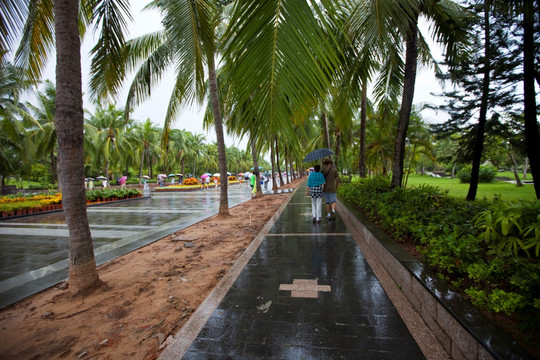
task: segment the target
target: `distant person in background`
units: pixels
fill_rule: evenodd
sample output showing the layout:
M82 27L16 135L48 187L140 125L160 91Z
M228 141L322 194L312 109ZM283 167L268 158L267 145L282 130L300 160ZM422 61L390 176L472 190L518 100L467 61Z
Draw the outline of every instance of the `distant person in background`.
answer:
M93 179L89 179L88 185L88 189L91 190L93 190L94 184L94 183Z
M325 179L323 175L320 171L321 168L320 165L315 165L314 171L309 174L307 186L308 186L308 191L306 195L310 195L312 202L312 210L313 222L320 223L323 192L323 188L325 183Z
M103 188L107 188L108 187L108 183L106 179L102 180L102 186Z
M250 181L250 185L252 189L252 194L255 195L257 191L256 188L256 176L253 172L253 174L251 174L249 179Z

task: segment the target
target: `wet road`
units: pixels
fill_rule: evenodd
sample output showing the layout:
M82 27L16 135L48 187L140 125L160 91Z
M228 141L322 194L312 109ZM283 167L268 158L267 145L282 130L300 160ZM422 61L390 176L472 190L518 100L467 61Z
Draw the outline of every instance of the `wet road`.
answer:
M174 192L145 194L149 197L89 207L87 209L97 263L98 265L148 244L165 236L191 225L217 213L219 206L219 189L212 188L204 191L188 192ZM53 285L66 279L68 275L68 231L62 211L4 220L0 220L0 308ZM250 199L250 188L246 183L229 186L229 206L232 207Z

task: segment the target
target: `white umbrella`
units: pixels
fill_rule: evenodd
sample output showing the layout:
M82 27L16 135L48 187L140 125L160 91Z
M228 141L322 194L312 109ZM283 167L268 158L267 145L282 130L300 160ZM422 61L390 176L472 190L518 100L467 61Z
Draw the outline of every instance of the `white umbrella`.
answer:
M220 173L216 173L212 175L214 176L212 177L220 177Z
M143 175L142 178L144 178L149 179L150 177L146 175Z

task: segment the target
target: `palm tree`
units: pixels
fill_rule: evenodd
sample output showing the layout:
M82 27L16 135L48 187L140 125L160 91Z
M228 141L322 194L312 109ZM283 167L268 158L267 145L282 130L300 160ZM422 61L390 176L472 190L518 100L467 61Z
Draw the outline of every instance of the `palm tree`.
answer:
M93 50L94 56L93 73L95 77L108 80L116 74L110 62L119 58L119 44L124 43L125 16L129 17L129 3L125 0L81 2L83 11L79 11L79 2L66 0L54 1L54 12L52 0L30 1L29 14L23 32L22 39L16 54L16 61L27 69L30 80L37 81L46 63L48 55L56 44L56 79L58 99L56 105L56 124L58 141L59 165L62 170L61 182L66 221L70 230L70 284L76 292L92 288L99 284L86 212L86 198L84 188L84 174L83 131L84 117L82 103L82 95L80 53L80 37L84 34L87 24L94 22L101 25L99 41ZM25 2L20 0L19 5L24 7Z
M419 57L424 62L431 59L429 48L418 28L418 20L421 15L432 21L433 33L437 40L447 47L446 56L451 57L453 53L453 46L457 45L457 40L464 38L464 29L460 26L465 14L463 8L450 0L436 0L422 1L414 0L400 1L399 6L393 1L367 0L359 0L352 11L349 27L355 34L361 34L361 40L365 45L359 57L360 61L368 62L366 52L373 53L380 59L379 63L383 74L376 85L375 93L376 97L380 97L381 92L391 91L392 100L401 89L401 106L394 146L394 153L392 165L392 187L400 187L402 182L405 145L414 92L417 64ZM400 55L403 50L401 46L401 39L405 39L404 64Z
M26 107L20 100L20 95L25 88L27 83L24 78L22 69L13 65L5 60L0 60L0 143L2 150L0 153L0 173L2 185L4 185L6 176L15 174L23 169L23 163L30 159L34 153L34 148L27 135L26 127L40 128L39 126L28 113Z
M150 161L153 155L156 155L160 153L159 142L159 138L161 134L160 130L154 126L150 119L148 119L143 123L136 123L131 132L136 143L136 148L139 155L139 185L141 182L145 165L149 171L151 168Z
M45 80L45 87L43 92L38 92L37 97L38 104L37 107L27 102L27 106L32 113L34 118L41 126L34 129L30 134L36 147L36 159L48 155L50 158L50 165L51 181L54 185L57 179L57 165L56 161L57 141L55 118L56 86L49 80Z
M57 55L56 82L57 86L56 123L58 142L59 165L61 172L59 178L63 193L63 207L70 234L69 249L69 279L70 287L76 292L97 287L101 283L97 273L91 236L86 209L86 194L84 186L84 173L83 130L84 118L82 102L82 96L80 46L80 37L78 25L78 2L70 0L58 0L54 2Z
M109 172L111 167L118 171L126 161L131 148L130 144L124 139L124 135L127 125L124 119L124 110L116 108L115 104L110 104L104 109L100 104L96 103L96 107L94 115L89 112L90 118L87 123L95 128L97 135L94 146L98 159L104 158L104 169L98 169L104 171L106 177L109 181Z
M176 83L169 104L165 121L163 135L165 144L168 138L170 126L178 111L179 105L186 102L192 102L197 98L200 102L208 91L210 105L212 112L216 134L219 160L219 168L222 179L227 176L227 166L223 127L222 111L219 99L215 58L218 52L217 29L219 23L221 6L216 6L215 2L209 0L193 1L185 0L172 2L160 0L156 0L148 5L158 9L164 14L163 22L164 31L157 34L151 34L129 41L126 52L131 59L143 59L144 63L138 70L134 81L131 85L126 106L126 113L132 106L137 104L150 94L151 82L159 78L164 70L171 64L175 63L177 72ZM223 182L220 192L219 215L229 215L227 185ZM208 90L205 84L205 69L208 76Z

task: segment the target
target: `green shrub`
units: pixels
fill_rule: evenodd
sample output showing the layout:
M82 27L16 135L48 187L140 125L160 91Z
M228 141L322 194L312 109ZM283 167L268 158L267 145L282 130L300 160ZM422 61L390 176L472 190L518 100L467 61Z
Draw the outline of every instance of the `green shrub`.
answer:
M354 179L352 183L342 185L338 190L338 197L348 206L360 210L399 242L407 240L416 244L425 264L437 273L438 277L456 286L462 286L474 305L493 312L513 313L521 309L528 312L522 319L534 324L540 322L540 312L532 310L540 297L540 265L538 257L540 246L540 201L532 202L507 203L497 199L491 203L483 201L470 202L449 197L446 192L432 186L421 186L416 188L391 190L387 179L377 178L372 180L366 179Z
M481 165L479 169L478 179L479 183L489 183L494 181L497 174L497 169L490 165ZM472 166L469 165L464 167L458 172L457 177L459 178L461 183L470 183L471 177Z

